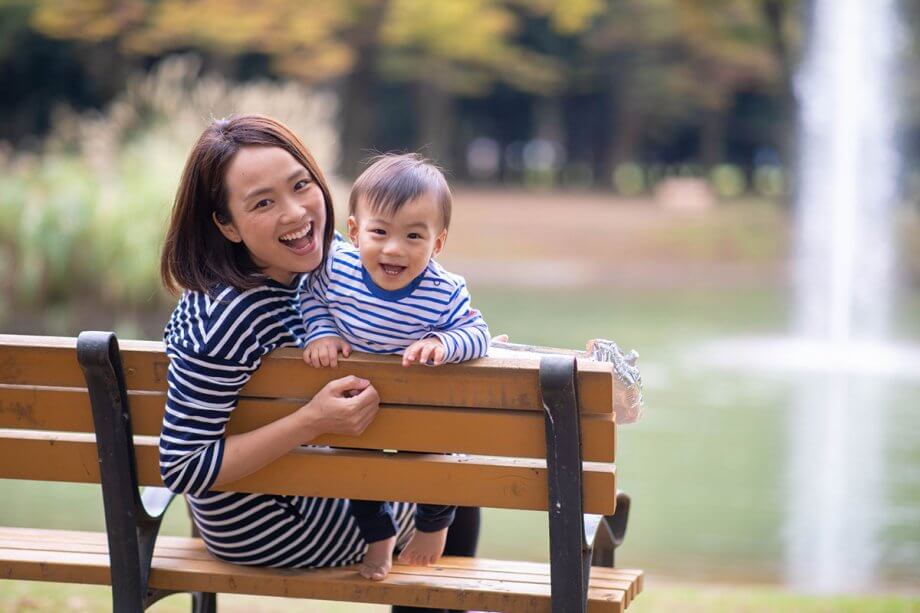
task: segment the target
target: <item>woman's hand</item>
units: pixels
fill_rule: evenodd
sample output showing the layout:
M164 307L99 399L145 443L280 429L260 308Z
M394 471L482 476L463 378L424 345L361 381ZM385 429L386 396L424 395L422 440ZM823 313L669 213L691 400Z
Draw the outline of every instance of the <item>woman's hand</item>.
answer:
M379 408L379 395L369 381L353 376L349 376L328 382L312 399L297 412L303 421L307 438L304 442L326 433L356 436L360 435L373 420Z
M220 471L214 486L235 481L261 468L299 446L308 443L320 435L331 433L355 436L361 434L374 418L379 408L379 396L369 381L349 376L329 382L304 406L288 415L254 430L226 437L226 446Z

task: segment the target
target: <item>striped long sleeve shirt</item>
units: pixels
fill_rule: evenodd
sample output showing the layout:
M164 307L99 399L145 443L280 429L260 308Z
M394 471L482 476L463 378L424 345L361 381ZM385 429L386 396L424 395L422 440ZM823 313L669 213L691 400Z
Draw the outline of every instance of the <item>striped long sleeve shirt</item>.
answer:
M241 389L259 367L264 356L277 347L301 346L305 332L299 312L303 277L292 288L267 280L265 285L243 292L229 288L208 295L196 292L185 292L167 324L164 338L170 362L167 373L168 389L159 445L161 477L170 490L185 494L195 521L209 550L220 558L240 564L282 567L324 567L351 564L362 558L366 546L351 515L348 500L211 491L224 457L226 426L238 401ZM394 513L403 536L410 530L414 504L394 503Z
M400 354L415 341L430 337L440 338L446 350L445 362L460 362L484 356L488 351L490 336L488 328L479 311L472 307L465 281L461 276L450 273L433 260L420 275L404 288L392 291L384 290L375 284L361 262L358 250L346 241L333 241L325 266L311 276L308 291L303 292L302 307L307 343L328 336L340 336L358 351L382 354Z

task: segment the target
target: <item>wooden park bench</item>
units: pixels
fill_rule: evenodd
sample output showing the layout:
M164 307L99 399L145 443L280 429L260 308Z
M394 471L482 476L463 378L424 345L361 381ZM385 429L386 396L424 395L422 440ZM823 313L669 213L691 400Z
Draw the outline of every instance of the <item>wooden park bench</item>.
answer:
M229 433L249 431L295 410L332 378L352 374L371 380L380 393L383 408L362 437L326 436L285 456L254 474L216 489L280 494L390 500L549 511L550 564L446 556L435 567L396 566L384 582L365 581L355 569L277 570L234 565L212 558L198 537L157 537L161 516L172 497L159 477L157 440L165 404L167 360L162 343L129 341L119 347L113 333L85 332L79 338L0 336L0 478L102 484L107 533L0 527L0 578L112 585L114 611L138 611L171 593L192 592L194 611L215 611L218 592L497 611L612 612L624 610L642 589L642 571L613 568L614 547L623 540L629 499L616 491L614 396L616 381L610 365L566 356L491 358L436 368L403 368L396 357L355 354L334 370L308 368L297 350L281 349L268 356L247 386L229 424Z

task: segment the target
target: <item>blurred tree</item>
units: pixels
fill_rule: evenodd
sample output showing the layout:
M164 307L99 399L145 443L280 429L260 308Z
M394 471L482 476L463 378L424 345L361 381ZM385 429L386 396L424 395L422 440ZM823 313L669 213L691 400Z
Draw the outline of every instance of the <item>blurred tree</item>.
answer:
M540 137L563 144L570 160L598 183L606 183L618 162L658 158L709 165L749 153L755 143L774 147L788 158L787 143L794 107L790 78L798 55L803 0L444 0L434 3L415 0L37 0L0 0L0 11L19 16L2 24L4 34L31 10L30 23L42 36L82 42L81 54L96 53L103 77L123 73L128 63L111 58L133 58L143 64L174 50L203 49L210 65L222 61L238 76L243 62L274 74L338 90L344 173L351 175L392 124L399 125L406 146L424 147L427 154L452 167L468 141L484 131L489 105L476 106L475 116L462 116L473 100L491 101L515 112L515 133L503 132L511 141ZM913 61L903 82L916 93L911 76L919 64L918 36L909 39ZM905 2L907 15L915 28L920 20L916 3ZM738 125L748 131L748 149L738 147ZM10 38L0 42L0 61L9 56ZM393 118L393 108L409 116ZM503 120L488 117L489 126ZM920 122L912 111L911 126Z
M614 109L614 118L604 126L612 132L601 140L609 145L595 158L597 177L608 178L612 165L642 157L638 145L653 136L651 125L671 125L692 119L699 127L697 159L707 166L724 159L726 117L736 94L741 90L758 89L772 94L787 76L782 73L775 48L771 46L771 27L759 5L745 0L701 0L694 2L625 0L611 3L600 21L584 34L582 56L586 61L581 70L573 73L577 89L590 89L593 83L601 103Z
M55 40L33 29L30 24L35 4L28 0L0 0L0 137L8 138L28 147L37 145L37 139L50 126L50 117L55 107L64 102L75 108L98 107L124 87L123 77L131 69L118 54L102 45L83 45L76 42Z
M353 173L364 149L372 144L376 118L373 94L380 77L414 83L418 118L418 143L429 145L429 155L445 158L451 132L451 97L459 93L470 95L482 93L495 81L504 81L527 92L549 89L558 77L552 58L540 56L514 42L519 10L529 4L518 0L446 0L436 3L401 0L245 0L38 0L33 18L36 28L50 36L98 42L114 42L123 53L151 57L177 48L203 47L231 57L252 52L270 56L275 73L309 82L336 83L342 95L343 170ZM594 0L578 0L565 9L562 0L540 0L531 10L547 14L564 29L576 28L600 5Z

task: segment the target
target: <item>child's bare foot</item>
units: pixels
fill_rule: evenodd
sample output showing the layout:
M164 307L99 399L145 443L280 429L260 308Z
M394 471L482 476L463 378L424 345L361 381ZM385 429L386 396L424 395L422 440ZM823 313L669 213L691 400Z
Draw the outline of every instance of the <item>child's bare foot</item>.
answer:
M429 565L438 561L443 553L448 529L446 528L433 532L424 532L416 530L410 541L399 555L398 559L400 563L414 565Z
M358 569L362 577L376 581L380 581L386 578L392 567L392 556L396 542L396 535L390 538L370 543L366 554Z

